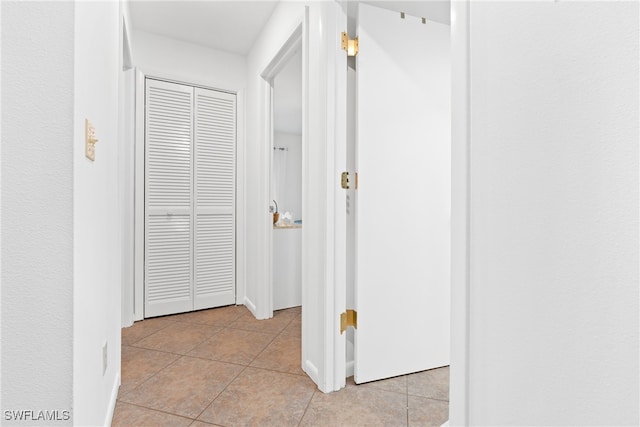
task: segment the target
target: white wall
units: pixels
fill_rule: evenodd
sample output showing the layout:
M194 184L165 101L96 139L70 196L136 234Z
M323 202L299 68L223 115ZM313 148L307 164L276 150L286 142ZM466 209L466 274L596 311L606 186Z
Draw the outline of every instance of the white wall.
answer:
M470 248L469 423L475 425L637 425L639 421L638 235L639 57L639 11L637 2L601 2L472 2L470 12L471 67L470 200Z
M287 148L288 151L274 150L273 154L272 181L273 190L272 194L278 204L280 214L282 215L288 211L293 215L292 220L302 219L302 136L300 135L279 132L275 132L274 137L274 143L275 147L280 147Z
M274 228L273 235L273 306L274 310L278 310L293 307L302 306L301 263L301 228Z
M4 410L72 410L73 342L73 145L74 7L72 3L24 2L2 2L2 211L2 396L2 424L11 425L5 418ZM57 423L49 421L28 424L55 425L71 424L72 420Z
M180 41L144 31L133 29L132 34L133 58L136 67L151 76L160 77L227 90L239 90L245 87L246 81L246 59L242 56Z
M286 61L286 63L273 79L273 114L274 128L276 132L280 132L294 134L302 134L302 50L298 48L294 55Z
M118 82L119 48L118 41L119 3L3 3L3 103L6 113L3 117L3 283L7 284L2 301L3 368L2 395L3 410L59 410L58 417L65 418L63 411L71 410L71 419L56 424L96 425L108 422L119 383L120 359L120 273L117 183ZM94 122L99 140L96 163L91 163L84 156L84 117ZM102 344L108 340L108 371L102 375Z
M119 128L118 123L119 89L118 83L121 67L120 34L120 14L118 2L75 2L74 126L72 158L74 167L73 192L74 205L73 214L74 244L73 355L74 359L73 384L74 425L108 424L114 406L120 379L121 274L121 217L118 175ZM95 127L97 139L95 163L86 158L84 150L84 123L86 117ZM108 342L108 368L103 376L102 350L104 342Z

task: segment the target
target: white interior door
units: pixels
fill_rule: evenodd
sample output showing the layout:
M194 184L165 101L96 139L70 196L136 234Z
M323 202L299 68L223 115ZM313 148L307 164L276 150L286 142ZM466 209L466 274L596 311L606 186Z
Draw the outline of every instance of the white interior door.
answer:
M400 14L360 3L358 22L359 51L357 61L357 163L359 185L357 190L355 300L359 324L355 333L355 381L359 383L449 365L450 220L450 27L409 16L402 20Z
M235 300L235 162L236 152L236 95L207 89L195 88L195 197L195 228L194 233L195 259L194 269L195 287L194 310L232 304Z
M193 87L147 79L146 84L145 135L145 317L149 317L192 310L193 304L192 273L192 160L193 138Z

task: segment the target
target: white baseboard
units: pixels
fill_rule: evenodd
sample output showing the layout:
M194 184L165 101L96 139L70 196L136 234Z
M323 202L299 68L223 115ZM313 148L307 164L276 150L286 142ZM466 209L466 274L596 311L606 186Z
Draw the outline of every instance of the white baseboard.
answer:
M119 371L116 375L107 412L104 425L106 427L110 427L112 423L119 389L121 382L121 377Z
M319 384L318 372L318 368L310 361L309 360L305 360L303 365L303 369L307 374L313 381L314 383Z
M244 300L244 304L254 316L255 317L257 318L256 311L257 311L256 308L255 304L251 301L245 296Z

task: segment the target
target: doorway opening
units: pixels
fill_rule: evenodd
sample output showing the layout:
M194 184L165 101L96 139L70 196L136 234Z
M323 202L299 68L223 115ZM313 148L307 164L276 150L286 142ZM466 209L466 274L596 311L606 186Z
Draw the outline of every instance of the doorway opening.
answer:
M302 306L301 272L302 212L302 53L299 46L273 80L272 91L272 147L270 185L273 214L272 245L272 262L273 310Z
M302 120L302 39L303 27L301 23L293 32L260 76L264 79L265 123L265 141L269 162L267 170L267 180L269 184L269 219L267 243L268 259L267 267L268 275L266 297L268 318L272 317L273 311L302 305L301 267L302 235L302 144L304 138Z

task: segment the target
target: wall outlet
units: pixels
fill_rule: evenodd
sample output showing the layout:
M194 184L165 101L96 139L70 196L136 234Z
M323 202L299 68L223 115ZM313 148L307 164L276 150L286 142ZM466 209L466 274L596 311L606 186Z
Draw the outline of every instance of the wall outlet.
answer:
M102 352L103 370L103 376L104 376L107 370L108 364L108 342L105 341L105 342L102 348Z

